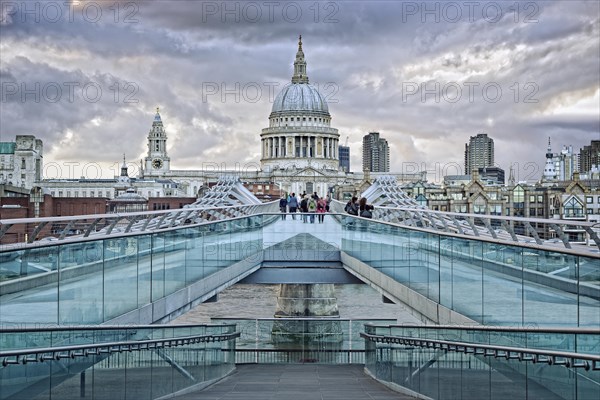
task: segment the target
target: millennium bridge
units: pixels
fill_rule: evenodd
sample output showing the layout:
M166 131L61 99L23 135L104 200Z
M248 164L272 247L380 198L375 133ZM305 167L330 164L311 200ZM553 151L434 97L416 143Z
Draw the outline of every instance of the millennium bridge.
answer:
M600 393L600 228L588 222L429 211L404 194L392 178L381 178L363 194L375 207L372 220L344 214L344 204L334 200L322 223L302 223L302 214L282 218L277 202L261 203L234 177L223 177L214 188L196 203L178 210L0 221L0 399L111 399L292 398L551 399L599 399ZM317 286L357 282L368 284L389 301L404 304L423 322L418 325L397 325L395 321L355 320L311 314L311 298L297 299L307 311L304 315L280 315L276 318L245 320L220 319L209 325L177 325L168 323L202 302L217 301L219 292L236 283L275 283L291 286ZM570 243L569 231L586 231L588 243Z

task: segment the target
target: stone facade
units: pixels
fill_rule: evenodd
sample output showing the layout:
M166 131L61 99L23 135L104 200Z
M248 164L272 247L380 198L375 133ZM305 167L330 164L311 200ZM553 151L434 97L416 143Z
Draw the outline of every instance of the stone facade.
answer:
M600 180L580 180L577 172L573 181L560 181L550 185L541 183L535 184L529 184L519 183L506 186L496 185L485 185L481 180L478 173L475 173L468 182L454 185L436 185L425 182L416 182L404 185L402 189L421 204L437 211L464 213L469 213L546 219L550 218L585 221L592 221L600 216ZM554 233L546 230L548 225L533 222L532 226L542 238L546 239L554 237ZM583 243L587 240L584 230L575 230L568 233L571 241Z
M31 135L17 135L14 142L0 142L0 184L5 184L23 188L30 189L34 186L34 183L40 180L42 176L43 162L43 145L42 140L38 139Z

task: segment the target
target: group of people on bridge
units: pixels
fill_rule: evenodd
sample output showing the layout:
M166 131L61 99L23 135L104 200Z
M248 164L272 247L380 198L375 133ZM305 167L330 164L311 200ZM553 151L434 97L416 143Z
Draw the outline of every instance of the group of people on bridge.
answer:
M372 218L373 216L372 211L374 210L374 206L367 203L367 199L364 197L362 197L359 202L358 199L355 195L351 200L349 200L345 206L345 210L348 214L358 216L365 218Z
M325 215L330 209L331 198L329 196L325 197L319 197L315 191L310 197L305 193L298 197L293 193L282 196L279 202L279 207L282 214L280 219L285 220L288 213L291 214L292 219L296 221L296 213L302 213L302 223L315 223L315 214L319 223L323 223ZM346 203L345 212L351 215L360 216L364 218L372 218L373 214L374 206L367 203L367 199L363 196L360 200L355 196Z
M331 199L329 196L325 197L319 197L315 191L311 196L304 193L298 198L295 193L282 196L279 202L279 207L282 214L281 218L285 221L287 213L291 214L293 220L296 220L296 212L302 212L302 223L315 223L315 216L316 214L319 224L324 222L325 213L329 212Z

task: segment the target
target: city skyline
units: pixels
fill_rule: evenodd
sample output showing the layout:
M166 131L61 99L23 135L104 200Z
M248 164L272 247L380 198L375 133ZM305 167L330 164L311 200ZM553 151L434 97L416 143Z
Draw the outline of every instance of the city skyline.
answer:
M119 162L125 151L128 161L138 163L146 154L146 139L155 107L160 106L168 138L168 150L174 168L192 169L215 163L234 170L236 164L258 165L260 158L260 130L266 127L273 99L290 78L298 33L302 34L311 82L327 97L334 125L342 138L350 136L351 171L361 170L361 138L370 131L379 131L390 143L390 171L405 172L428 169L431 180L440 180L443 166L462 166L463 146L469 137L483 131L496 141L496 164L507 171L514 165L517 180L541 178L548 136L556 153L566 144L577 150L600 138L599 7L596 2L546 2L498 3L472 10L463 2L454 9L433 2L430 9L421 9L423 3L289 2L268 10L263 3L179 2L166 8L167 3L87 2L61 10L61 3L45 2L26 10L3 4L0 25L2 31L0 71L2 94L1 141L13 141L17 134L32 134L45 142L44 164ZM496 21L491 15L499 10L503 17ZM503 93L499 100L494 99L497 88ZM462 96L456 97L455 88L462 90ZM104 176L112 176L115 170L107 170ZM567 50L571 59L560 55Z

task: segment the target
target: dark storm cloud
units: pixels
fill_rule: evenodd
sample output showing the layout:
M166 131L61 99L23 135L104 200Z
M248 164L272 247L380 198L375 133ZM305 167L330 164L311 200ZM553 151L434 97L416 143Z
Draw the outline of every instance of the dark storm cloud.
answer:
M267 6L262 2L141 1L119 3L118 19L104 2L102 19L94 23L77 16L84 3L77 8L72 22L24 21L18 9L2 19L0 78L3 83L96 82L103 87L135 83L135 103L114 102L109 88L99 102L34 102L3 98L0 131L3 140L16 134L34 134L46 141L47 154L58 159L120 160L124 148L133 160L143 156L155 106L160 106L169 137L169 153L176 168L195 168L206 162L256 162L259 157L259 132L266 125L273 97L290 79L298 34L302 34L310 79L328 99L334 127L339 128L342 142L349 135L354 169L359 168L361 135L377 129L390 141L394 153L392 168L400 171L407 163L461 163L467 138L483 130L496 140L496 160L505 168L528 159L543 164L548 135L553 137L556 152L563 143L579 148L598 136L599 111L592 102L599 89L599 12L597 2L494 2L485 16L479 7L470 19L465 3L458 2L463 16L455 22L445 2L428 3L441 8L439 16L423 15L422 2L319 2L274 2L271 17ZM464 90L459 100L422 98L423 89L436 85L458 85ZM491 102L480 89L491 83L502 89L502 98ZM473 99L468 99L465 82L478 84ZM583 100L585 110L572 115L573 107ZM301 16L294 22L293 6L301 10ZM253 5L260 7L261 17L251 14ZM420 90L407 95L413 83ZM502 18L492 18L499 9ZM523 144L513 149L516 140Z

